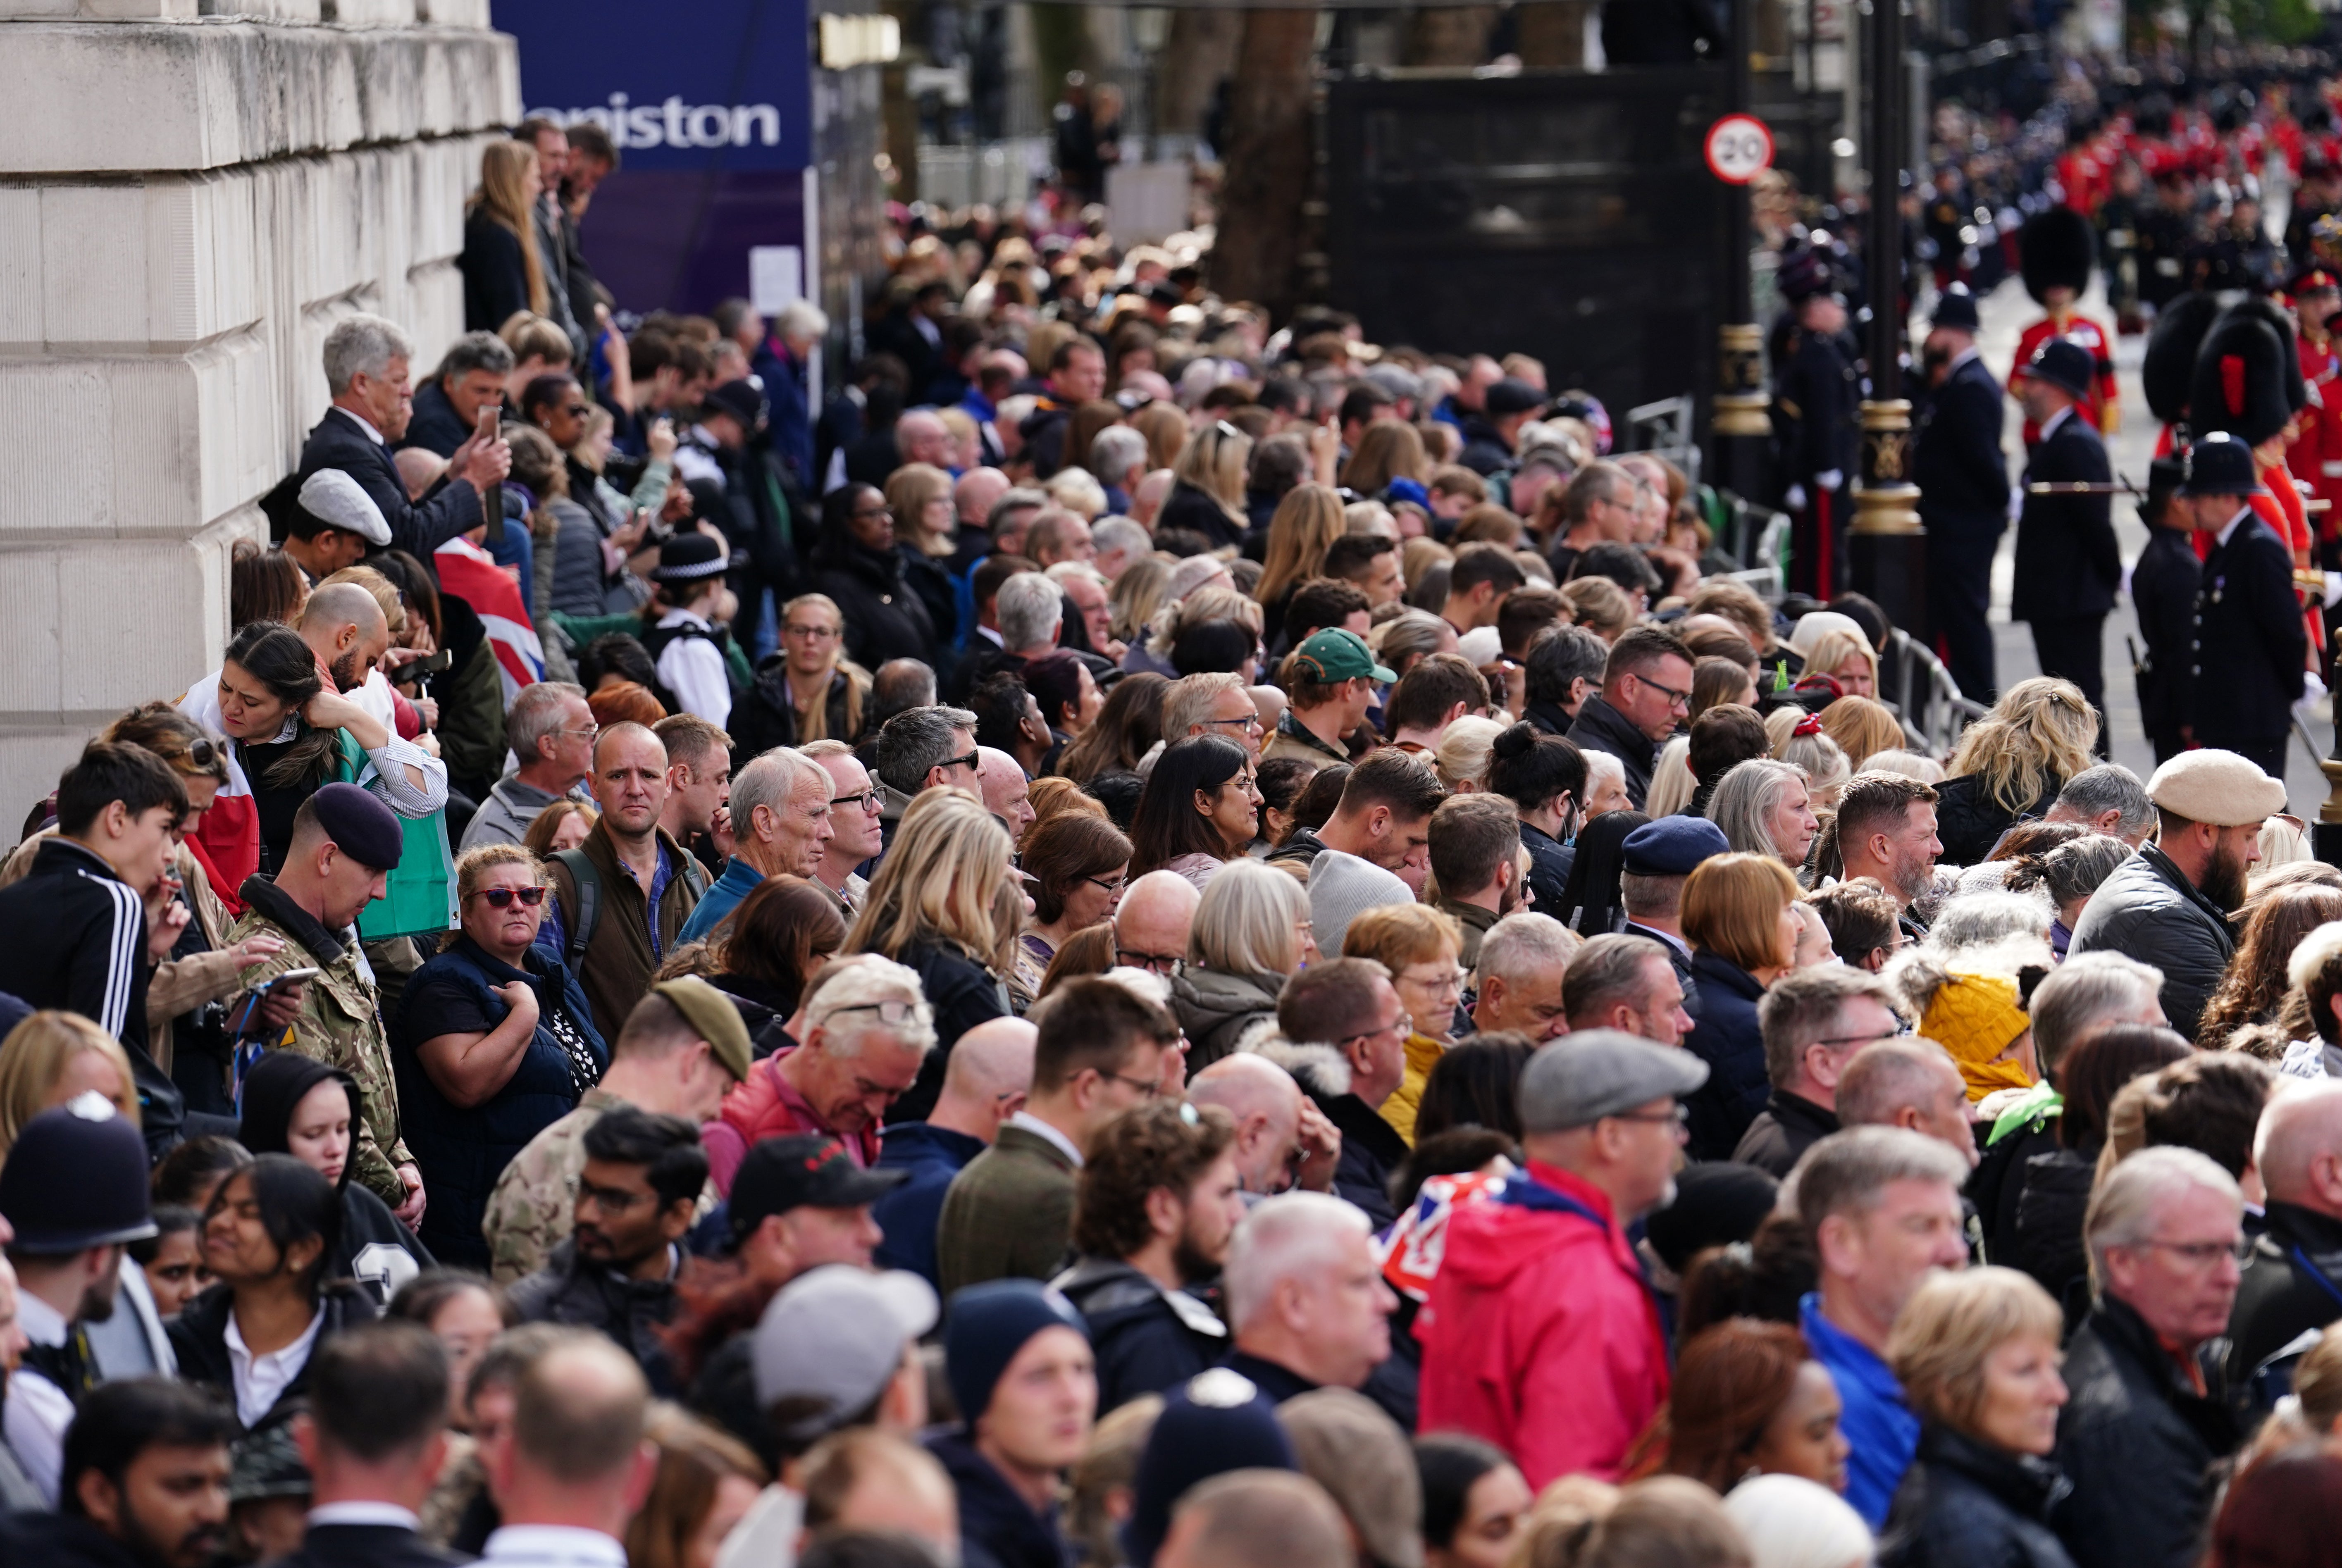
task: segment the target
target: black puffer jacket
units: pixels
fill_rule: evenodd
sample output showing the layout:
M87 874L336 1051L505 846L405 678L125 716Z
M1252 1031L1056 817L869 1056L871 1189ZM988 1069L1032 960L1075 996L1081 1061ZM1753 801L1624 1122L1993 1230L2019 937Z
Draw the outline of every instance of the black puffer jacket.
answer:
M676 1398L682 1393L659 1332L673 1319L677 1303L672 1278L639 1282L621 1276L607 1266L577 1259L573 1238L557 1244L545 1267L513 1284L506 1293L513 1313L522 1323L548 1323L598 1330L635 1356L657 1397Z
M1943 864L1966 867L1985 862L2000 837L2020 820L2038 820L2046 815L2062 789L2064 782L2048 778L2035 800L2019 813L2011 813L1993 796L1983 774L1967 774L1948 778L1937 786L1937 835L1943 846L1940 859Z
M1176 482L1158 514L1155 526L1157 532L1168 529L1189 529L1208 539L1215 549L1236 545L1241 543L1243 527L1211 494L1184 480Z
M2150 844L2117 866L2088 901L2069 944L2068 956L2094 951L2114 951L2159 969L2165 979L2158 999L2172 1028L2187 1039L2195 1039L2204 1009L2235 951L2226 915L2197 889L2160 849Z
M1913 1464L1901 1484L1879 1542L1878 1568L2074 1568L2072 1559L2045 1522L2067 1489L2055 1467L2035 1457L2008 1454L1949 1430L1931 1425L1923 1433Z
M939 636L921 598L904 583L902 558L895 551L875 552L848 541L830 541L817 556L812 587L835 601L844 618L847 657L871 672L891 659L914 658L936 666L941 656Z

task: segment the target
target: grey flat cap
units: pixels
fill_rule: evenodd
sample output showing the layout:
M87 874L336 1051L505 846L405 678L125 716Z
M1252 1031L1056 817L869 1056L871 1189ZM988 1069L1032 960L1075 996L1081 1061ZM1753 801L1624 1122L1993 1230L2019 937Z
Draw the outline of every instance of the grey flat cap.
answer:
M1518 1090L1524 1129L1531 1133L1567 1131L1629 1112L1663 1098L1679 1098L1702 1085L1710 1075L1707 1064L1686 1050L1664 1045L1613 1029L1575 1032L1539 1049L1526 1068Z
M347 472L325 467L308 476L297 493L298 504L325 525L361 536L378 548L389 546L392 538L386 520L376 503Z

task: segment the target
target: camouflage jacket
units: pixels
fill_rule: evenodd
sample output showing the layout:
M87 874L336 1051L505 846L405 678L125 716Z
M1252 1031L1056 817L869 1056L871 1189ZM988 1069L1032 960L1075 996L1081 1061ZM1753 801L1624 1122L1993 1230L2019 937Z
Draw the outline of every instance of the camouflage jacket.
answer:
M327 930L262 876L248 878L242 891L247 907L227 935L230 945L259 932L280 937L285 944L281 953L242 973L245 990L255 989L284 971L314 965L323 973L306 984L299 1014L283 1037L267 1041L271 1048L296 1051L351 1074L364 1103L359 1131L352 1153L354 1179L395 1208L407 1196L395 1167L413 1162L400 1136L399 1109L391 1054L373 982L356 944ZM242 1004L231 1001L230 1016L236 1017Z
M545 1267L555 1247L571 1233L576 1183L584 1164L583 1137L605 1113L626 1103L598 1086L585 1093L575 1108L541 1130L507 1165L495 1186L483 1218L482 1232L490 1250L492 1277L498 1285L508 1285Z

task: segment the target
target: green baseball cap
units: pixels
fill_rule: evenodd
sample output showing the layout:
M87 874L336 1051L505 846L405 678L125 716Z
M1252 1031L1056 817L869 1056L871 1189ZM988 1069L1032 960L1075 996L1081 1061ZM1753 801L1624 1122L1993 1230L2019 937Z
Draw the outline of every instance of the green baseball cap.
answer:
M1332 684L1364 676L1386 684L1398 680L1395 672L1376 663L1366 642L1357 634L1339 627L1320 630L1304 640L1295 653L1296 672L1320 684Z

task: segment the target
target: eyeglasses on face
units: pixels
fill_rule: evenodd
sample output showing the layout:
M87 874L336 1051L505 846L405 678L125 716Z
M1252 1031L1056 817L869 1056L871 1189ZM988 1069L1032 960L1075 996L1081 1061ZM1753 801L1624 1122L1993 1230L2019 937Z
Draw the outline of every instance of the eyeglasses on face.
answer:
M1671 1125L1680 1134L1687 1134L1690 1116L1688 1108L1677 1104L1664 1112L1621 1113L1605 1119Z
M895 514L890 507L883 504L875 507L858 506L853 509L850 514L853 520L892 519Z
M1207 719L1202 722L1208 727L1218 727L1234 726L1251 731L1261 730L1263 726L1256 713L1240 717Z
M843 1006L830 1010L825 1016L825 1020L848 1014L876 1013L883 1024L891 1026L901 1026L915 1021L919 1004L896 1000Z
M1097 888L1111 894L1117 894L1123 892L1126 884L1126 878L1119 876L1112 879L1107 879L1091 876L1081 879Z
M966 767L975 771L980 765L980 753L974 749L965 755L943 760L937 765L946 769L961 767Z
M1687 710L1692 701L1692 694L1689 691L1674 688L1642 675L1634 677L1646 685L1663 694L1668 698L1670 708L1681 707Z
M786 635L817 641L832 639L842 635L842 630L824 625L812 625L790 624L784 626L783 631Z
M2177 1256L2191 1269L2205 1269L2215 1265L2223 1255L2232 1257L2240 1264L2250 1262L2256 1245L2251 1238L2240 1237L2233 1242L2174 1243L2153 1241L2137 1243L2147 1248L2170 1252Z
M509 908L516 899L524 907L535 908L544 903L547 890L541 886L523 888L499 887L477 890L474 895L485 901L493 907L500 910Z
M586 726L578 728L565 728L555 731L555 734L583 736L590 740L599 737L600 726L596 724L590 724Z
M1142 1100L1150 1101L1157 1097L1163 1091L1159 1080L1137 1078L1099 1069L1101 1078L1125 1085L1138 1094Z
M835 796L828 803L831 809L849 807L860 810L866 814L877 812L880 808L880 799L876 787L871 786L857 794Z
M1166 976L1177 975L1184 971L1184 955L1155 954L1117 947L1116 951L1116 963L1122 966L1145 970Z
M1410 1014L1402 1008L1390 1021L1373 1029L1355 1034L1336 1043L1344 1046L1354 1041L1395 1033L1404 1037L1413 1034L1413 1021Z

